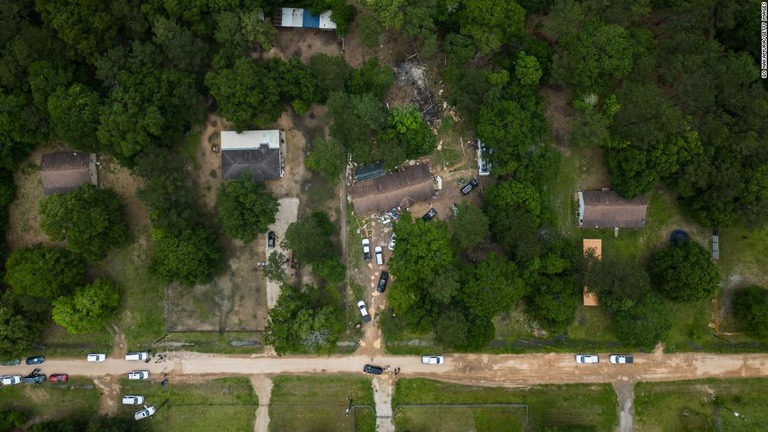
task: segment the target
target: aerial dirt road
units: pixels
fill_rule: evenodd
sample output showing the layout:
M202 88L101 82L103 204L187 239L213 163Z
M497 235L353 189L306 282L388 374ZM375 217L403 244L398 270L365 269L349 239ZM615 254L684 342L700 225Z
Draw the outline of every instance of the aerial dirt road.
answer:
M634 365L615 365L607 362L608 354L601 354L601 364L576 365L573 354L486 355L482 354L447 355L445 365L421 365L419 356L378 356L373 358L363 355L318 357L261 355L242 356L194 353L190 352L170 352L166 357L168 361L161 363L112 359L99 363L88 363L85 359L49 360L37 366L0 367L0 374L27 374L35 367L41 368L44 373L65 373L96 378L108 375L125 376L131 370L149 370L156 379L165 374L175 380L204 375L216 376L338 373L345 374L362 374L362 366L367 363L392 367L384 373L391 375L396 367L402 368L398 378L420 377L471 385L512 387L543 384L586 383L604 383L622 381L664 381L685 380L712 377L768 377L768 354L721 355L700 353L665 354L658 351L650 354L636 354Z

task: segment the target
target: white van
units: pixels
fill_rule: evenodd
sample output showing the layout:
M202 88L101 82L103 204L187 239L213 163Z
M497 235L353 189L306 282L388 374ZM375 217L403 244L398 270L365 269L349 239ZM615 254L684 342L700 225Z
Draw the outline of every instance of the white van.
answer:
M380 246L376 246L375 249L375 256L376 262L378 266L382 266L384 264L383 259L383 248Z
M125 355L125 360L130 361L136 361L145 360L149 358L149 353L145 352L130 352Z

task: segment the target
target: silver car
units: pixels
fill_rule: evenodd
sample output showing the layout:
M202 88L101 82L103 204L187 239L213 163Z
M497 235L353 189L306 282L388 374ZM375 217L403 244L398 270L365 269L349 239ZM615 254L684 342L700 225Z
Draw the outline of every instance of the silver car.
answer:
M128 377L129 380L141 380L148 379L150 376L150 372L146 370L135 370L129 372Z
M146 406L141 410L136 412L134 416L135 420L139 420L147 418L155 414L156 410L155 405L150 405L152 406Z
M140 405L144 403L144 396L140 395L125 395L122 399L122 404L127 405Z

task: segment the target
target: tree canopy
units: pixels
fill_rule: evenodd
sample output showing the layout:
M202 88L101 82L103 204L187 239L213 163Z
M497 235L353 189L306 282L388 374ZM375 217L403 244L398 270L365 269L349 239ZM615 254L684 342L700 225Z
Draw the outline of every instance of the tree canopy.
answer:
M53 299L70 293L73 289L81 284L86 274L83 261L67 249L43 246L38 244L32 247L14 250L6 262L5 282L12 287L10 292L16 297L23 299L29 297L28 305L41 305L36 310L45 309Z
M94 282L83 287L77 288L72 296L61 296L53 302L53 309L52 313L54 321L61 326L66 328L70 334L86 333L99 330L113 319L119 305L119 294L117 286L113 283L105 279L96 279Z
M205 227L195 225L179 233L169 233L156 229L153 235L155 239L154 254L150 269L154 273L168 281L177 281L186 285L191 285L210 282L222 269L224 265L224 257L215 234Z
M124 245L128 241L129 231L124 215L123 207L117 194L112 189L102 189L86 184L66 194L55 194L43 200L40 205L41 218L40 223L41 229L52 239L58 241L66 241L71 251L82 254L88 261L98 261L105 257L110 249Z
M753 285L741 288L735 291L731 303L733 314L737 321L740 329L748 335L760 339L768 339L768 290L760 286Z
M702 300L713 296L719 284L719 274L711 259L709 251L694 241L673 242L665 248L655 253L651 258L650 273L655 287L667 297L675 301L684 302L692 302Z
M246 243L253 241L258 233L266 232L270 224L274 223L279 204L277 199L268 192L264 184L251 181L250 174L246 173L242 178L225 182L219 188L216 205L219 213L219 218L222 224L222 231L228 236L239 239Z

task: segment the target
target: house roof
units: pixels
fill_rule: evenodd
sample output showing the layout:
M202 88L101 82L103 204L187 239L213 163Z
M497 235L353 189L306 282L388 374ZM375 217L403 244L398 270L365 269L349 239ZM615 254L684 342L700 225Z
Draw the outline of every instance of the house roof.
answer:
M326 11L319 15L312 14L308 9L294 8L281 8L278 10L277 25L284 27L331 29L336 29L336 24L331 18L331 11Z
M280 149L280 130L251 130L238 133L234 131L221 131L221 147L222 151L227 150L249 150L258 149L265 145L271 149Z
M602 191L583 191L579 193L584 205L583 212L580 216L580 226L588 228L643 228L645 224L648 201L645 197L639 197L632 199L626 199L619 196L617 192L610 190Z
M44 194L49 195L56 193L65 193L82 185L91 182L90 162L92 154L83 152L57 152L43 155L41 159L40 170L40 176L43 184Z
M222 178L225 180L238 179L246 172L251 172L251 181L261 182L282 177L282 170L279 149L270 149L265 144L262 148L250 150L224 150L221 152L222 158Z
M423 164L409 167L387 175L368 180L358 182L351 187L350 192L355 209L358 214L364 214L376 211L383 211L398 207L410 207L413 203L429 199L434 195L435 191L430 171L428 165Z

